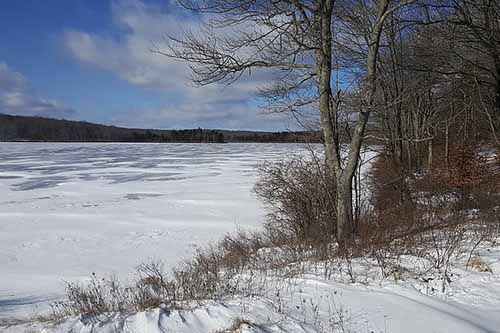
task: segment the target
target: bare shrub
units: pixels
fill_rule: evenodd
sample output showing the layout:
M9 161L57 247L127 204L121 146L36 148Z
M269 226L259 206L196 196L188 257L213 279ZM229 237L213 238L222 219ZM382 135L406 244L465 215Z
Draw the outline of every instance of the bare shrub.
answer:
M245 319L239 318L235 318L232 323L231 326L225 329L218 330L213 333L235 333L248 331L248 328L252 328L253 324L249 321Z
M140 264L137 268L138 278L134 287L130 288L132 298L131 302L136 311L142 311L151 308L160 307L161 304L175 304L178 298L176 285L174 281L167 279L162 263L158 261L150 261L152 262Z
M256 255L259 250L270 245L271 243L269 237L264 236L262 233L255 232L251 233L249 232L239 231L234 235L227 235L220 241L218 245L223 254L221 259L225 267L236 269L250 266L255 268L259 263L256 262Z
M443 290L449 279L448 272L453 261L464 255L468 255L469 261L474 251L482 242L495 239L499 234L499 220L498 216L500 180L488 159L479 153L479 147L471 146L456 146L446 161L442 155L436 156L432 167L417 173L406 172L407 168L387 156L379 158L372 169L373 197L374 213L363 220L359 228L357 244L362 246L360 254L374 256L381 267L384 277L393 268L399 256L407 254L426 259L431 263L432 268L442 274Z
M185 261L180 269L173 269L173 278L176 284L180 300L203 300L216 298L223 295L228 295L233 289L231 279L234 274L234 270L224 270L223 261L223 252L212 247L205 251L198 249L196 254L192 259Z
M303 157L295 157L272 164L265 164L259 168L259 179L255 187L255 191L260 199L266 204L270 210L266 227L288 243L293 240L308 245L312 245L316 248L323 245L332 243L334 239L336 230L334 181L332 177L328 175L323 164L314 159L310 160Z
M217 244L204 249L198 249L193 257L167 273L160 261L153 261L141 264L137 268L137 278L133 284L125 287L115 278L99 278L94 272L87 283L73 282L67 283L65 299L52 304L53 312L51 318L55 320L69 316L78 315L85 321L98 321L107 320L109 316L118 313L129 313L158 307L177 308L183 308L193 302L226 297L234 295L240 291L252 289L247 284L253 282L242 279L233 279L236 275L246 269L254 269L258 266L255 259L260 249L271 246L262 234L239 232L236 236L232 237L228 235ZM264 264L263 268L269 267Z
M490 209L498 205L500 186L497 170L490 162L488 157L480 153L480 146L472 145L461 145L454 148L451 152L448 161L440 160L428 174L428 185L431 180L433 190L439 189L443 194L454 195L457 200L454 208L459 210L470 209L478 209L483 210Z
M55 302L51 305L52 309L52 317L56 320L63 318L63 317L76 315L81 316L82 320L98 321L107 319L109 315L118 312L126 312L131 310L129 305L133 297L129 294L130 290L123 287L117 279L113 277L107 278L100 278L93 272L90 279L87 283L71 282L67 283L66 288L66 298L61 301Z
M482 259L478 256L475 256L471 258L467 264L467 268L480 272L487 272L492 273L492 270L490 266Z

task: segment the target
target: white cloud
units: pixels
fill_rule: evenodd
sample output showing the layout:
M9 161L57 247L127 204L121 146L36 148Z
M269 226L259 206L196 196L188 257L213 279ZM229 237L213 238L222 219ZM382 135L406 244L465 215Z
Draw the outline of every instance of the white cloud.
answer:
M64 33L63 38L64 46L74 58L83 63L89 64L111 72L134 85L146 89L150 89L162 94L168 99L182 101L174 105L166 105L163 109L142 111L134 114L134 118L141 127L158 127L158 122L172 124L185 124L189 127L220 121L220 124L211 127L221 127L248 128L248 124L252 124L259 128L259 123L263 126L269 127L269 122L274 122L274 127L286 127L280 117L267 117L260 115L254 104L248 102L253 96L258 86L270 80L272 73L261 71L257 71L230 86L213 85L200 88L194 87L190 80L190 71L188 65L150 51L157 42L161 42L165 34L175 35L189 29L196 30L199 23L194 17L181 16L165 12L164 8L144 3L139 0L117 0L112 2L112 20L114 27L113 31L97 33L69 30ZM115 115L115 119L126 117L126 115ZM153 117L156 122L151 122Z
M75 110L64 106L60 102L39 97L36 93L30 86L27 80L19 73L12 70L4 63L0 63L0 113L15 115L32 116L39 116L55 118L62 118L71 116L76 114Z
M249 106L244 104L233 104L229 103L216 105L208 104L186 103L169 105L159 109L149 109L140 111L140 117L138 117L138 112L133 112L113 115L109 120L110 123L120 126L128 127L151 128L168 128L179 129L200 127L205 128L260 130L266 131L281 130L292 130L296 129L296 124L289 118L282 115L275 114L271 115L255 115L255 113L249 112Z

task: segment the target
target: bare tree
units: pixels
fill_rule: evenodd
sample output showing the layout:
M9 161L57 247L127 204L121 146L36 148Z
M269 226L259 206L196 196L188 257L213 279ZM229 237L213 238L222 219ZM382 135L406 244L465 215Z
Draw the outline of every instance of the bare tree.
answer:
M352 183L359 161L360 152L369 118L374 107L377 88L377 64L384 24L389 15L418 0L274 0L202 0L198 1L178 0L183 7L198 13L206 14L207 18L199 32L188 31L181 37L169 36L169 50L156 50L156 52L190 63L195 84L203 85L219 82L232 83L247 73L257 70L266 69L273 71L283 84L275 86L275 92L288 97L290 92L305 91L313 85L315 93L295 102L298 106L318 105L321 129L324 139L326 162L336 181L337 239L341 243L350 237L353 225L352 202ZM341 91L338 86L332 85L332 80L342 74L345 69L338 67L339 59L334 57L336 51L349 50L351 41L359 45L358 62L352 66L361 67L357 71L362 77L362 84L357 88L360 98L355 108L356 118L354 127L351 131L346 156L340 152L342 143L339 139L339 110Z
M438 73L446 77L449 82L458 81L463 101L461 114L469 124L463 123L465 138L469 133L467 126L475 133L479 135L482 129L474 124L479 121L486 124L491 133L494 140L500 146L498 135L500 128L500 2L496 0L454 0L445 2L443 7L447 8L442 17L444 21L432 31L432 38L441 40L439 45L435 44L428 52L430 56L428 58L433 59L432 68L421 66L418 70Z

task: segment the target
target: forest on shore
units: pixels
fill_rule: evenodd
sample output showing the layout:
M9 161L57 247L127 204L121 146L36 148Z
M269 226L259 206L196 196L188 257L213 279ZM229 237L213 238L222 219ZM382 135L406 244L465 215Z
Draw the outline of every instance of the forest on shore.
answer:
M54 119L39 117L16 116L0 114L0 141L7 142L23 141L42 142L152 142L175 143L215 143L238 142L282 143L305 142L320 142L320 137L318 133L305 131L297 132L272 132L250 131L236 131L198 128L194 129L168 130L150 129L134 129L103 125L86 122Z

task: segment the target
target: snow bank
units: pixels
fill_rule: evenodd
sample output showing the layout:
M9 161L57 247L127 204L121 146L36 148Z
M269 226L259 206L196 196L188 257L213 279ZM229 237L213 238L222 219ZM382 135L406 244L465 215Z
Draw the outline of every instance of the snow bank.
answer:
M479 251L482 258L486 260L493 273L468 271L458 268L453 269L453 281L449 284L445 293L427 294L422 287L426 282L411 280L396 282L387 280L366 284L345 284L323 279L321 275L307 274L297 278L282 280L269 277L261 296L240 297L216 302L210 301L184 309L157 309L124 317L115 316L104 322L85 324L75 318L58 325L28 325L13 327L6 331L15 333L31 330L46 332L175 332L183 333L230 332L229 328L239 327L241 332L257 332L261 333L278 332L405 332L409 333L438 332L470 333L475 332L500 332L500 247L489 249L484 247Z

